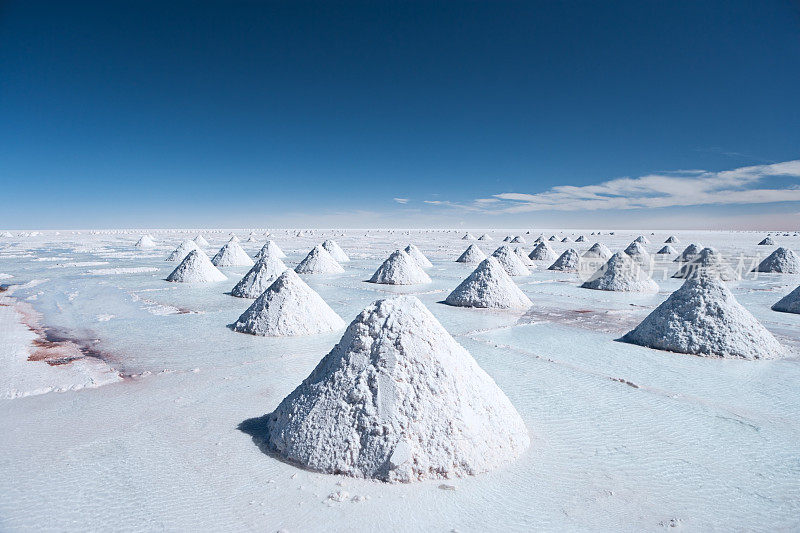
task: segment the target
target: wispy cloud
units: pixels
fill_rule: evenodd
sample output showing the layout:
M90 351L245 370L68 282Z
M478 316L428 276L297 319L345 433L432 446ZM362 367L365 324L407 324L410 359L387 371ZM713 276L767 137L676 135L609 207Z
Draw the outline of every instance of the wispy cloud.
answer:
M410 201L409 200L408 198L398 198L396 197L392 199L399 204L406 204Z
M425 203L455 207L470 211L483 211L487 213L519 213L537 211L565 211L622 210L688 206L738 204L758 204L778 202L800 201L800 184L775 188L764 188L761 182L770 177L800 178L800 159L781 163L744 167L727 171L715 172L692 170L655 173L635 178L619 178L593 185L581 186L558 186L539 193L527 193L507 192L461 204L443 201L429 201Z

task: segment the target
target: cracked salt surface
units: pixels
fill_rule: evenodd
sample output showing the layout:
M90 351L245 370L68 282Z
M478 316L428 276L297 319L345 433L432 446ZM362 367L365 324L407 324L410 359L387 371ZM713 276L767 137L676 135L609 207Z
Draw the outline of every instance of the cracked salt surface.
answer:
M442 481L390 484L304 471L264 453L238 424L273 411L341 337L341 332L285 340L242 335L226 328L253 302L224 294L250 267L222 267L229 283L194 286L164 282L171 266L163 258L198 231L152 233L157 247L148 251L132 247L140 235L47 234L0 255L0 271L13 276L2 283L17 283L14 300L41 293L34 303L45 324L81 338L96 338L126 380L92 389L0 400L0 530L326 530L378 529L385 530L652 530L678 526L693 530L796 530L800 525L800 362L797 357L763 361L712 359L660 351L613 341L640 322L684 282L670 277L680 265L670 262L657 295L581 290L580 279L542 268L514 281L535 305L523 316L502 310L460 308L439 304L475 267L452 261L464 250L463 230L451 232L317 232L296 238L296 231L273 230L271 237L288 253L287 265L296 265L312 247L332 237L353 260L337 276L310 276L305 280L347 323L374 300L393 294L415 294L506 394L530 431L532 445L520 458L495 471L445 482L458 490L440 488ZM795 346L800 316L770 310L770 306L797 287L797 278L784 274L749 275L730 287L739 302L786 346ZM392 251L415 242L433 262L427 286L393 286L364 283ZM757 245L764 235L743 233L681 232L677 239L712 246L735 266L741 253L752 270L772 249ZM159 268L160 276L144 272L110 276L81 276L85 268L60 268L35 258L65 256L65 249L74 262L103 261L104 268ZM642 231L593 236L590 243L550 243L559 255L569 246L582 255L595 240L621 252ZM35 363L57 372L70 366L24 361L23 367L0 366L1 378L19 381ZM213 252L227 242L231 232L202 231ZM477 231L497 241L527 230ZM158 305L187 312L156 315L147 308ZM798 251L800 238L786 236L780 244ZM252 257L264 243L241 243ZM351 497L340 502L327 499L340 491ZM648 237L662 243L670 232ZM235 231L245 240L251 231ZM41 246L44 238L57 250ZM564 231L544 230L545 237Z

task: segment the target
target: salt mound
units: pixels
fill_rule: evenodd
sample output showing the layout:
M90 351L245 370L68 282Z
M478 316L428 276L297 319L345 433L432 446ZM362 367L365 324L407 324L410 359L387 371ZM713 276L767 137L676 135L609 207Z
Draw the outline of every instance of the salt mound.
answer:
M135 247L142 248L152 248L156 246L154 239L148 234L141 236L139 240L134 244Z
M761 241L757 244L761 246L768 245L775 245L775 243L772 238L768 237L766 237Z
M245 242L249 243L256 242L257 240L255 234L251 232L248 237L248 238Z
M525 276L530 274L530 271L516 253L516 252L507 245L502 245L491 255L496 258L510 276Z
M401 250L396 250L385 260L372 276L369 282L378 284L401 285L411 285L429 283L433 281L417 262L407 253Z
M738 278L731 268L723 261L722 257L711 248L705 247L698 255L695 259L687 263L672 276L673 278L684 279L698 275L702 272L719 278L724 281L730 281Z
M643 292L654 293L659 291L659 286L639 266L629 255L623 252L614 253L606 264L593 274L591 278L580 286L584 288L599 290L627 292Z
M219 267L242 266L253 266L254 262L242 248L237 239L231 238L218 252L211 261L214 265Z
M478 474L495 468L517 457L529 446L529 438L523 421L501 389L478 365L469 353L457 343L420 301L413 297L406 296L375 302L362 311L350 325L340 341L320 362L308 377L266 418L268 445L282 456L313 470L392 482L413 482L431 478L446 479Z
M529 258L535 261L553 261L557 257L555 253L545 240L538 244L529 255Z
M295 268L295 272L305 274L329 274L344 273L343 267L335 260L331 254L320 245L316 245Z
M548 240L552 242L558 241L558 239L555 235L551 235L551 236Z
M231 294L236 297L247 298L257 298L288 268L280 259L273 255L268 255L259 259L243 278L232 289Z
M170 282L201 283L224 281L228 278L214 266L205 253L199 250L192 250L165 280Z
M418 247L413 244L409 244L404 251L408 254L423 268L428 268L433 266L426 256L420 251Z
M329 252L332 257L339 263L345 262L349 262L351 260L346 253L341 248L336 241L330 239L323 241L322 246L325 250Z
M538 237L532 242L534 243L532 244L537 245L546 241L544 239L541 235Z
M236 242L240 242L240 240L236 235L232 233L230 238L229 241Z
M650 242L645 236L641 235L634 240L634 242L642 244L650 244Z
M570 239L568 237L564 237L561 241L562 243L566 243L570 242Z
M578 254L575 250L570 248L565 251L547 270L562 271L574 271L578 269L580 258Z
M605 245L596 241L583 255L584 258L598 258L608 260L613 254L609 248Z
M793 251L783 247L779 247L759 264L752 272L779 273L795 274L800 273L800 258Z
M485 253L475 244L471 244L459 257L455 262L466 263L479 263L487 257Z
M453 290L444 301L449 305L467 307L514 309L527 309L533 305L530 299L520 290L495 258L490 257L483 260L474 271Z
M513 237L509 235L505 237L502 242L508 243L511 242L512 238Z
M669 245L664 245L657 253L656 251L656 255L668 255L677 254L676 250Z
M256 335L276 337L310 335L329 332L344 327L345 323L314 290L309 287L293 270L287 269L262 293L240 317L233 326L234 331Z
M492 240L492 238L487 234L483 234L477 239L480 241L485 241Z
M686 247L683 251L673 262L687 262L692 260L696 258L701 250L703 245L692 243Z
M529 258L528 253L524 248L520 247L514 247L514 251L522 261L525 265L535 269L536 265L535 261Z
M462 240L475 240L475 236L468 232L462 238Z
M194 239L195 243L200 247L208 247L209 245L208 241L200 234L198 234Z
M672 244L679 243L679 241L674 235L670 235L664 242L666 244Z
M194 241L189 239L182 242L166 259L166 261L182 261L191 251L200 249Z
M771 333L764 328L753 315L737 302L734 296L721 280L711 275L701 274L690 278L649 315L633 330L622 337L621 341L662 350L705 356L731 357L749 359L773 358L785 355L784 350Z
M521 236L516 236L509 242L512 244L523 244L526 242L524 238Z
M7 231L6 231L2 233L2 237L7 238L13 238L13 234Z
M782 312L800 314L800 287L799 286L772 306L771 309L775 311Z
M575 242L579 242L581 243L586 241L586 238L582 235L580 235L575 241Z
M648 261L651 256L649 254L641 243L636 241L634 241L623 251L635 260L640 263L644 263Z
M267 256L272 255L280 259L286 258L286 254L282 251L274 241L268 240L266 243L256 255L255 258L257 260Z

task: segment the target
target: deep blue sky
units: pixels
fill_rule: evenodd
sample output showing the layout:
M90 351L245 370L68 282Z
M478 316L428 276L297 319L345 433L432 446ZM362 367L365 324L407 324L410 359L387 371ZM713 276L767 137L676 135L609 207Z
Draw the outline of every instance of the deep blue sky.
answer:
M6 201L0 211L0 227L227 226L514 225L637 224L689 220L688 226L723 225L743 214L765 224L773 212L784 220L800 211L797 202L649 210L546 211L506 214L460 208L499 193L539 193L559 185L590 185L621 177L684 169L715 171L800 159L800 3L787 1L477 2L171 2L163 1L45 2L8 0L0 4L0 184ZM759 183L766 187L791 187L800 182L797 175ZM424 201L450 201L456 208Z

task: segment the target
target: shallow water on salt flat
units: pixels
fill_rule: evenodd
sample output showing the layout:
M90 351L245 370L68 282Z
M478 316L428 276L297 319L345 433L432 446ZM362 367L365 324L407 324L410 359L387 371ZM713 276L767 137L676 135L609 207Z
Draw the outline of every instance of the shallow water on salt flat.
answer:
M754 362L708 359L656 351L615 342L682 282L659 278L659 295L627 295L580 289L577 275L545 271L547 264L516 281L535 305L527 315L455 308L439 303L472 269L452 262L470 242L460 240L461 233L348 232L334 237L353 259L343 275L303 277L348 322L370 301L396 293L416 294L509 396L529 427L533 440L530 451L504 469L471 478L397 486L307 472L265 455L237 425L272 410L337 342L342 332L299 339L268 339L233 333L228 327L251 302L226 295L247 268L224 269L229 281L199 288L162 281L176 264L163 261L188 234L156 233L157 250L132 248L139 235L48 235L0 242L0 272L14 275L3 283L48 280L14 294L42 312L45 324L97 342L114 367L134 378L95 389L0 401L0 530L168 529L339 530L380 527L405 530L660 529L673 523L692 529L800 529L800 362L797 358ZM800 283L797 276L762 275L730 285L740 302L791 347L798 336L800 316L772 312L768 307ZM392 250L411 241L435 263L428 271L435 283L420 287L387 287L363 283ZM692 240L715 246L725 256L765 254L758 233L679 233L678 252ZM331 231L303 237L278 231L273 237L287 254L290 268ZM597 237L613 250L624 248L639 232ZM206 235L211 256L227 239L227 232ZM585 243L551 243L558 254L570 245L582 252L596 240L588 235ZM495 241L477 244L489 254L507 233L492 232ZM778 237L776 243L800 249L800 237ZM668 233L654 235L646 249L654 253ZM113 269L137 269L158 268L158 272L111 273ZM263 243L241 243L252 256ZM336 492L348 492L343 502L328 498ZM663 263L673 273L678 264Z

